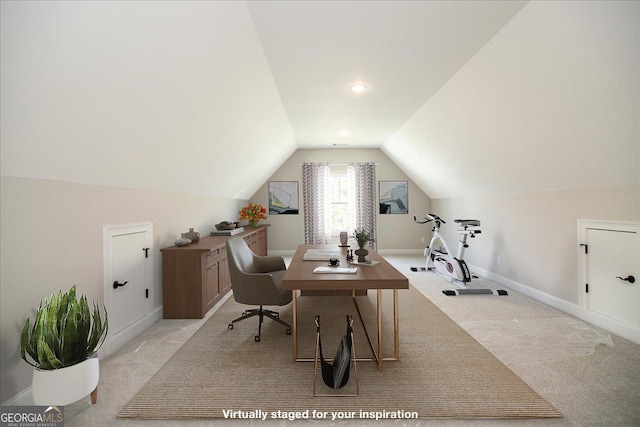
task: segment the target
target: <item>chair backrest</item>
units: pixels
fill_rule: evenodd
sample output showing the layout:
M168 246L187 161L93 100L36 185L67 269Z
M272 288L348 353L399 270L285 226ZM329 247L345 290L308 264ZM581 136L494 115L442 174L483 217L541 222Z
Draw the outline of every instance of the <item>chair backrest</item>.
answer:
M248 273L252 273L255 271L254 267L254 254L249 247L243 238L236 236L228 238L227 243L227 250L229 262L229 267L232 271L234 269L240 272Z
M233 236L226 241L229 270L234 298L239 303L254 305L283 305L289 303L292 297L291 291L281 290L281 281L285 271L284 262L281 257L260 257L255 255L241 237ZM269 263L269 260L280 262ZM274 271L269 271L271 266ZM279 266L283 268L278 270Z

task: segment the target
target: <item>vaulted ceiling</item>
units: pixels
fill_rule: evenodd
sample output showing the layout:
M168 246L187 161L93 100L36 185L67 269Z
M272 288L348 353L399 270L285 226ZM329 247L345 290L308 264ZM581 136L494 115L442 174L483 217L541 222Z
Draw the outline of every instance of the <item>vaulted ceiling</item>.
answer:
M491 194L563 190L622 185L640 184L639 68L640 60L640 6L626 2L573 2L473 1L305 2L248 2L248 6L299 148L338 147L379 147L430 196L436 198ZM365 84L367 89L356 95L349 88L354 84Z
M263 1L247 3L249 9L299 148L326 148L335 145L354 147L380 147L518 12L527 1L473 1ZM367 88L357 95L350 89L353 84L364 84Z
M244 199L249 198L298 148L379 147L431 198L640 184L640 3L617 1L472 1L443 1L56 2L1 1L1 175L172 191ZM366 90L356 95L350 88L355 83L365 84Z

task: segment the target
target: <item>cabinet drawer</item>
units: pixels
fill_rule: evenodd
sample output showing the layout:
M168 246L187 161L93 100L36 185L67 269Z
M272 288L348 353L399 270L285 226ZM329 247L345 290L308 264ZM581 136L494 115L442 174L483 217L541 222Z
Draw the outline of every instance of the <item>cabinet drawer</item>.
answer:
M213 266L217 263L218 263L221 257L220 250L221 249L214 249L204 255L204 262L203 262L205 269L211 268Z

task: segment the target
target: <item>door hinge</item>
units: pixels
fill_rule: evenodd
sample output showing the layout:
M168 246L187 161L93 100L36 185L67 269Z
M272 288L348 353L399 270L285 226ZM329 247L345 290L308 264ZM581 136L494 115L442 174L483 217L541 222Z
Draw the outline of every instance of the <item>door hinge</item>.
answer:
M585 292L588 293L589 293L589 287L588 283L586 284L585 285Z
M149 292L148 288L146 289L145 290L145 294L146 298L149 298Z
M581 247L584 247L584 253L587 254L588 254L588 244L580 244Z
M143 248L143 250L145 253L145 258L148 258L149 255L148 252L150 248Z

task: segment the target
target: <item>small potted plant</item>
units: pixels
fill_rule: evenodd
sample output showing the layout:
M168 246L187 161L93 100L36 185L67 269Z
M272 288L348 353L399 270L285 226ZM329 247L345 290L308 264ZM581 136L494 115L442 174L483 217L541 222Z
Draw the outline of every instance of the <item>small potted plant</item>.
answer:
M358 257L358 262L366 262L366 256L369 253L367 249L364 249L364 247L367 243L375 241L369 231L362 227L355 229L352 237L355 239L358 245L359 249L354 251Z
M91 394L92 403L96 404L99 369L97 351L104 342L108 331L108 316L104 307L104 320L95 302L92 313L84 295L78 301L76 297L76 288L74 285L68 293L54 295L40 303L33 326L27 316L21 335L21 356L26 362L34 367L32 387L33 398L36 405L55 405L64 406Z

